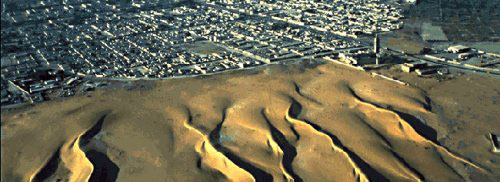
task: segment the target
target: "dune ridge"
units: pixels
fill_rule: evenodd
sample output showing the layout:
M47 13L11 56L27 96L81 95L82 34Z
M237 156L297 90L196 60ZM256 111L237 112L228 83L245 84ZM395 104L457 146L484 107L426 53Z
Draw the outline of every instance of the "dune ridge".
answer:
M409 122L401 118L399 114L393 111L386 109L380 107L375 104L365 101L360 97L350 88L349 88L352 92L352 94L357 102L361 104L372 108L372 110L389 113L397 117L400 125L405 132L402 133L406 134L410 134L409 138L415 140L419 142L427 142L435 147L441 152L447 155L452 158L462 162L484 172L488 172L483 168L476 164L454 154L444 147L423 136L416 131ZM430 98L426 97L426 103L424 107L426 110L426 112L430 112L429 99ZM395 132L391 132L391 134L395 134Z
M317 132L318 135L325 135L330 139L331 145L334 151L338 152L346 158L353 169L355 174L359 181L368 181L366 174L362 172L362 171L356 162L353 161L352 153L346 148L341 143L334 135L323 130L320 126L316 125L309 121L303 121L296 118L301 114L302 107L299 102L292 98L291 98L291 105L286 113L285 117L287 121L294 125L298 125L298 127L305 127L312 131ZM301 96L300 92L298 92Z
M50 176L55 174L58 168L63 168L67 170L67 174L64 174L68 181L73 182L86 182L90 179L93 169L93 165L86 156L85 152L81 149L82 143L87 142L81 140L82 137L88 140L89 132L97 125L103 121L99 121L99 122L86 132L80 134L76 138L69 142L67 142L60 147L47 162L47 163L40 168L36 173L31 176L29 181L32 182L44 181L48 180Z
M275 65L256 70L251 75L244 72L227 73L200 78L190 78L159 81L150 90L98 90L90 96L80 96L57 102L48 102L29 109L2 114L2 132L8 129L17 132L8 134L2 140L2 181L24 181L28 182L66 180L73 182L116 181L274 181L278 182L327 181L365 182L374 181L472 181L472 175L495 176L494 165L462 157L463 153L448 148L438 139L439 133L427 123L438 123L441 117L435 111L432 98L424 91L384 80L378 80L367 74L330 64L308 66L298 65ZM17 145L17 140L32 141L32 145ZM38 145L39 152L31 152L33 147ZM47 158L31 160L38 155ZM33 128L38 128L40 133L33 133ZM37 110L28 116L24 113Z
M85 154L80 148L78 144L81 136L80 135L77 139L68 146L63 148L61 152L61 157L63 165L70 171L71 171L71 175L69 177L69 182L85 181L83 182L89 181L93 170L93 166Z
M89 143L91 143L94 137L99 133L106 118L109 113L107 112L100 117L90 128L81 133L72 140L66 142L53 154L51 158L30 177L28 181L33 182L43 181L66 180L70 182L109 181L107 171L94 171L94 166L104 164L100 160L98 165L91 159L97 155L105 155L98 151L89 147Z
M228 181L237 182L250 182L255 181L254 177L248 172L241 168L235 164L223 154L220 152L213 146L208 134L206 134L190 125L192 121L192 117L188 108L188 121L183 125L187 128L194 131L199 134L203 138L196 145L196 150L199 154L201 158L199 167L206 166L213 170L223 173L228 179Z

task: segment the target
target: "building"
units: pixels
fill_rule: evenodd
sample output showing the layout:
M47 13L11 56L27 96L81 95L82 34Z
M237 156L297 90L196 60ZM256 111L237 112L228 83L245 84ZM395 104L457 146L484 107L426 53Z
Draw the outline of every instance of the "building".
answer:
M423 69L427 67L427 64L425 63L406 63L402 65L401 68L403 72L407 72L407 73L415 71L417 69Z
M419 2L419 0L405 0L406 3L411 4L418 4Z
M437 70L433 68L429 68L425 69L415 69L415 73L420 76L421 75L426 75L433 74L437 72Z
M470 48L462 45L454 45L456 46L452 46L447 49L448 52L457 53L462 53L466 52L470 50Z

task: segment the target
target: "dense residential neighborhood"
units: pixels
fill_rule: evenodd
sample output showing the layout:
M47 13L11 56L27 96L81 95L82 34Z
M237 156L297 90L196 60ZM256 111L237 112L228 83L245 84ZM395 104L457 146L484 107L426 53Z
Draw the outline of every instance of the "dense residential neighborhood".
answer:
M171 3L152 1L94 1L78 0L64 1L47 0L29 4L20 4L6 11L6 3L2 3L2 32L1 49L2 105L13 105L43 101L52 92L59 96L70 96L80 91L85 91L101 85L88 80L91 78L126 79L159 79L183 76L208 74L228 70L245 68L284 61L323 58L343 61L355 66L364 57L372 64L382 56L372 50L372 37L379 33L393 31L403 27L403 16L401 7L406 3L415 3L414 1L385 4L379 0L327 1L300 0L290 1L259 1L255 0L239 1L224 0L190 1ZM478 51L466 55L461 52L460 56L476 56ZM440 59L429 54L429 59Z

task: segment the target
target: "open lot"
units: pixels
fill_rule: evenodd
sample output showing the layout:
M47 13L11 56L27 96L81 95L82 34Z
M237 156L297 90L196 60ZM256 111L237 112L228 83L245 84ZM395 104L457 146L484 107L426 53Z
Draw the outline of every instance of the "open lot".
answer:
M188 50L192 51L195 53L206 55L212 54L213 53L217 53L224 52L225 50L225 49L214 44L209 42L203 41L199 41L201 42L196 42L185 47L188 48Z
M441 26L448 39L452 41L496 41L500 39L500 1L496 0L423 0L418 5L413 7L408 10L408 16L410 17L432 22L432 24Z

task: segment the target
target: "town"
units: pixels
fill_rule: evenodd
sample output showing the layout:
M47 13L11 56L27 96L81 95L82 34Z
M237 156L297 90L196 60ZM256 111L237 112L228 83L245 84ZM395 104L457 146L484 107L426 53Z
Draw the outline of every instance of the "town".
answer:
M62 1L46 0L38 3L14 4L2 3L1 54L1 98L2 108L14 108L27 104L41 102L52 97L68 97L106 84L95 80L164 79L217 73L228 70L243 69L267 64L314 59L329 60L363 69L398 64L404 72L415 72L420 75L437 73L448 74L448 67L498 74L499 55L456 44L444 49L424 49L419 55L380 46L379 34L400 29L404 26L403 8L417 1L352 0L348 1L335 0L327 1L300 0L290 1L260 1L256 0L238 1L225 0L185 1L166 3L162 1L134 1L128 2L108 0L95 1L77 0Z

